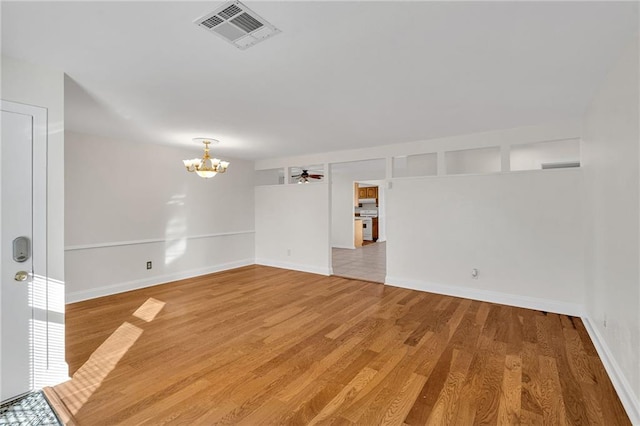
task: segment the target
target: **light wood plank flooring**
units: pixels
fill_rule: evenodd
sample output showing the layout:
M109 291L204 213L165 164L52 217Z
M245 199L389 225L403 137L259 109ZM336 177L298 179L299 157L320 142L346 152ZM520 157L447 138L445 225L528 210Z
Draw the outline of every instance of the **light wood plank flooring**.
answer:
M580 319L560 315L402 289L370 283L259 266L252 266L79 303L67 305L67 355L73 379L52 389L78 425L147 424L359 424L363 425L474 424L584 424L621 425L630 424Z
M339 276L381 283L384 283L386 275L386 242L376 242L354 249L348 249L332 248L332 266L334 275Z

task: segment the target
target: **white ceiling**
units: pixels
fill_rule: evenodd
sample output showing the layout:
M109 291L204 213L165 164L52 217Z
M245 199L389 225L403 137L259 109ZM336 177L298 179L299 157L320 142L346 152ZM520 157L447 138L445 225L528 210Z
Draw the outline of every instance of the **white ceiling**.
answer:
M215 153L250 159L305 154L371 146L535 124L580 117L602 79L623 47L638 31L638 6L636 2L248 2L244 3L280 29L283 33L243 51L195 26L191 21L219 7L222 2L2 2L2 54L66 71L66 128L77 131L161 143L191 145L191 137L206 136L222 140Z

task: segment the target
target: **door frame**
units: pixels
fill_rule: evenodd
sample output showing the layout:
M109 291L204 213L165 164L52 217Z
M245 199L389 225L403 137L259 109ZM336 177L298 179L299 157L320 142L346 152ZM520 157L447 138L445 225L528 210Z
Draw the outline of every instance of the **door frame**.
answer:
M30 370L31 374L30 381L31 390L39 386L48 376L50 340L52 334L48 332L49 320L49 308L48 251L48 225L47 192L48 172L47 168L48 148L48 112L46 108L9 101L0 100L0 110L32 117L32 155L31 162L32 184L32 233L31 238L32 264L30 289L31 309ZM45 325L45 330L36 333L33 326L36 320L43 321ZM2 354L2 342L0 338L0 361Z

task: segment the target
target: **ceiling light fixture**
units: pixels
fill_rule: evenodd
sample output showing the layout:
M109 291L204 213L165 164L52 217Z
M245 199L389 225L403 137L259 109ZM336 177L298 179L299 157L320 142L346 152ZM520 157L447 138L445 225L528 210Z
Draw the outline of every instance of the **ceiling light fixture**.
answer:
M319 173L310 173L309 174L308 169L302 169L302 172L298 174L292 176L293 179L296 179L298 184L306 184L310 182L309 178L310 179L323 180L321 179L325 176Z
M193 142L201 142L205 144L204 153L203 157L187 160L182 160L188 172L196 172L201 178L213 178L217 173L225 173L230 163L216 158L211 158L209 154L209 144L219 144L218 140L206 138L194 138Z

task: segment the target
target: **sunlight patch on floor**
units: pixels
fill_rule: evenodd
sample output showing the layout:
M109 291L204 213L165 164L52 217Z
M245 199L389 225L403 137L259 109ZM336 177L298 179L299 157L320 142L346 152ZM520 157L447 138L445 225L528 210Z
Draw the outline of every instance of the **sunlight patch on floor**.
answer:
M73 394L73 396L68 398L65 403L72 414L76 414L92 395L100 386L102 382L107 376L116 366L119 361L134 344L143 332L142 329L125 321L121 326L112 333L96 350L85 363L73 376L72 380L61 385L65 387L65 393Z
M166 303L153 298L149 298L133 313L133 317L134 316L147 322L152 321L162 309Z

